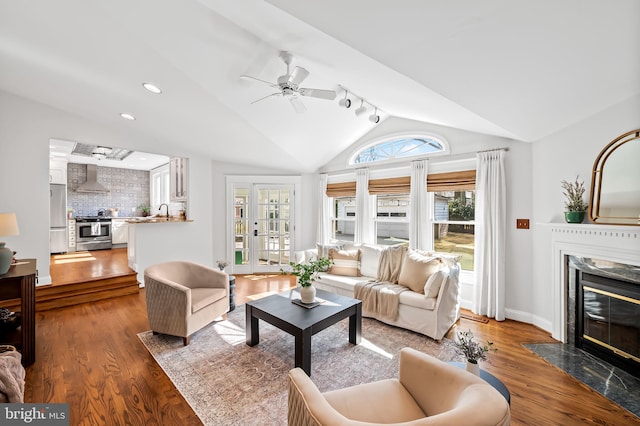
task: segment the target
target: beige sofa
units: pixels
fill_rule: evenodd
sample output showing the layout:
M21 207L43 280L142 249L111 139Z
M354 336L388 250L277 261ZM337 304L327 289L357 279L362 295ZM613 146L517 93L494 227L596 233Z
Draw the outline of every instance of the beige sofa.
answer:
M356 246L333 246L332 254L340 250L352 253L356 249L359 253L357 274L343 275L347 262L339 259L338 264L341 275L329 272L321 273L314 283L315 288L336 293L344 296L360 298L361 292L356 288L358 284L375 281L384 283L412 285L412 290L404 286L399 294L399 303L397 307L397 314L390 315L386 312L368 308L371 304L363 303L363 316L374 318L385 323L417 332L438 340L442 339L450 328L459 318L459 298L460 290L459 279L460 265L457 256L445 253L415 251L397 246L393 247L363 244ZM295 253L295 262L304 262L317 256L327 257L331 248L325 247ZM421 262L426 262L435 258L439 262L438 275L430 274L434 270L422 266ZM395 260L385 262L385 250L396 250ZM383 291L397 291L398 287L391 286ZM430 278L432 282L426 294L423 288L427 286ZM408 262L412 259L419 259L415 262Z
M399 378L383 380L322 393L300 367L290 370L288 378L288 424L299 426L344 426L389 425L430 425L501 426L510 424L510 407L502 395L482 379L466 371L410 348L402 348L400 355Z

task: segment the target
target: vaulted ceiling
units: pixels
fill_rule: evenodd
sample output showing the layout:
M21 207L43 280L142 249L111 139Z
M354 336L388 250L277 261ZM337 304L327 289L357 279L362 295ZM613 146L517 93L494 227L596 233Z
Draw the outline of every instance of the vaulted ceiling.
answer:
M633 0L406 0L395 2L376 0L324 0L320 2L293 0L196 0L22 1L0 0L0 90L13 93L107 125L124 127L184 146L188 151L233 163L272 165L304 173L316 170L377 126L363 117L356 117L353 112L358 103L348 110L338 107L339 102L303 97L307 112L297 114L286 99L276 96L250 103L275 91L269 85L240 78L243 73L270 82L287 71L278 53L286 50L294 55L293 63L311 72L301 86L341 91L340 84L380 108L382 121L408 119L532 142L640 93L640 2ZM152 95L141 87L142 82L152 82L164 90L162 95ZM123 111L137 118L129 123L118 115Z

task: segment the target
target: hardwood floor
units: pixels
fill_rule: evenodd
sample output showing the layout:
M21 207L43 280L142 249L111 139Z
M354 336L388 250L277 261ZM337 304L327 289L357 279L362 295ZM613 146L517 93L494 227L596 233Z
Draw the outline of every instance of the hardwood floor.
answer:
M27 369L25 402L69 403L71 408L71 424L93 425L112 424L198 425L200 421L135 335L148 329L143 289L139 294L130 295L37 313L36 363ZM511 392L512 425L571 425L586 424L609 425L640 425L639 419L565 373L525 349L521 343L553 342L548 333L529 325L508 320L500 323L491 320L486 324L462 318L449 333L450 338L457 329L471 329L478 338L491 340L499 350L482 366L502 380ZM250 299L289 288L293 283L289 276L273 275L236 276L236 304L241 304Z

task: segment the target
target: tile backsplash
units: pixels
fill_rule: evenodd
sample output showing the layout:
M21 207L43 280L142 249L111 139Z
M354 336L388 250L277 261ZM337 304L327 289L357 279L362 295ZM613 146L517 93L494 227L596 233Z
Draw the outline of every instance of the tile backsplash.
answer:
M103 194L81 193L76 192L77 188L86 181L86 164L68 163L67 168L67 207L73 210L73 216L95 216L101 208L107 210L117 208L119 217L134 216L141 216L139 205L150 205L150 179L148 171L106 167L97 166L97 180L111 192Z

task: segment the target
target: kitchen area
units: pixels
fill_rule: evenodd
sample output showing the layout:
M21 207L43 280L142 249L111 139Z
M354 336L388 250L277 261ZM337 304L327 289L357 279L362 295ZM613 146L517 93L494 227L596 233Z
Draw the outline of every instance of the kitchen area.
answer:
M50 143L50 253L54 256L65 254L67 259L83 259L73 253L103 250L126 249L130 267L135 270L135 247L131 247L135 238L135 225L165 221L187 221L188 159L132 151L120 148L100 146L52 139Z

